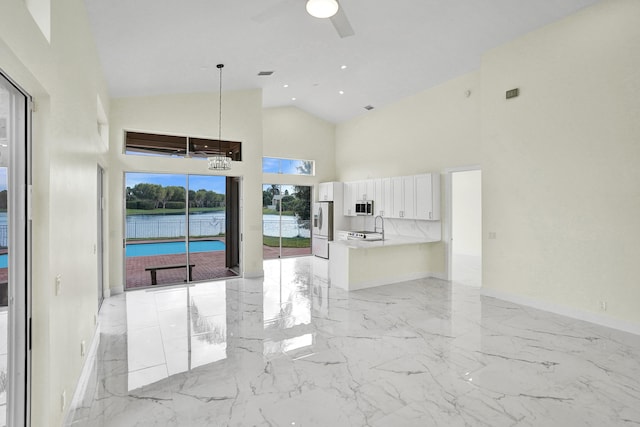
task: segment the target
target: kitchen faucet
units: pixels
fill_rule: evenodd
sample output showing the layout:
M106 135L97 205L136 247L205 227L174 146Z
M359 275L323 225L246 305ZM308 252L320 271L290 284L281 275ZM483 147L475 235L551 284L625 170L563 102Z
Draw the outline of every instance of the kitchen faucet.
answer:
M382 241L384 241L384 218L381 216L383 215L379 215L375 217L374 222L374 233L377 232L377 219L380 218L381 220L381 229Z

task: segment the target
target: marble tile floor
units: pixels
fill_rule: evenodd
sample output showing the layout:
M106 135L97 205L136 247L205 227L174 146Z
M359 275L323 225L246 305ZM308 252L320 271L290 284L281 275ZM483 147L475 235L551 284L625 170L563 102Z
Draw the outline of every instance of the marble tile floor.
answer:
M171 288L134 291L105 300L100 319L100 341L83 402L72 411L71 426L375 426L640 426L640 337L480 295L480 289L433 279L417 280L348 293L328 286L326 261L311 257L266 261L264 279L236 279Z

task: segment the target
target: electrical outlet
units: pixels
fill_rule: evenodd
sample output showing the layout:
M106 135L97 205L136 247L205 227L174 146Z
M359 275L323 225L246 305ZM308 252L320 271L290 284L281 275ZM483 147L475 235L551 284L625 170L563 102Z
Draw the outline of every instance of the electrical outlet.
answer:
M496 232L489 232L488 234L488 238L490 239L494 239L498 238L496 236Z
M63 390L61 397L61 411L64 412L66 405L66 390Z
M600 307L601 311L606 311L607 309L607 302L605 301L600 301Z
M82 340L80 346L81 353L81 357L84 357L86 352L86 347L85 340Z
M62 278L61 274L57 274L55 278L55 294L56 296L60 294L61 292Z

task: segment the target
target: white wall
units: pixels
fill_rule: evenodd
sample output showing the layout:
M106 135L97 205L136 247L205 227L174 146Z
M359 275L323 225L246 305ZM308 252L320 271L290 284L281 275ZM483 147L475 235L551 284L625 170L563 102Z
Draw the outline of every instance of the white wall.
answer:
M61 395L64 390L70 402L83 362L80 352L81 340L89 344L94 332L94 316L97 311L97 260L93 250L97 240L96 207L97 188L96 169L99 161L106 166L105 148L97 132L97 95L105 101L109 99L88 25L82 0L51 2L50 21L51 44L45 37L29 12L23 0L3 0L0 15L0 67L34 97L37 109L33 116L33 217L32 310L33 314L32 389L32 426L58 426L62 420ZM54 279L58 273L62 278L62 292L54 296Z
M264 144L263 155L267 157L288 158L304 160L315 160L315 176L306 176L275 174L263 174L263 182L269 184L288 184L314 186L314 200L317 199L317 183L335 180L335 125L313 116L295 107L279 107L263 109L263 134Z
M371 178L410 175L427 172L440 172L447 168L479 164L481 156L480 129L480 72L473 72L452 80L444 84L400 101L386 108L372 111L361 117L337 126L336 137L336 168L338 181L350 181ZM434 274L444 278L446 271L445 243L430 244L429 255ZM442 200L445 194L443 185L441 192ZM440 204L445 207L443 199Z
M211 138L218 138L218 93L185 94L113 99L111 103L110 120L110 163L111 167L109 197L110 201L109 224L111 292L122 292L124 283L124 252L122 246L124 235L124 172L188 173L204 175L225 175L243 177L242 188L243 198L241 215L243 239L241 251L241 269L246 277L262 276L262 98L260 90L224 92L223 103L222 138L242 142L242 162L233 162L232 170L222 173L208 170L206 161L198 159L168 158L149 157L123 154L124 130L164 134Z
M482 108L484 239L483 287L588 312L600 312L600 301L607 301L607 316L640 323L640 288L638 280L640 273L640 142L640 3L636 0L613 0L604 2L487 53L482 60ZM505 101L505 90L520 87L520 97ZM487 232L496 232L496 240L487 240Z
M483 285L487 290L540 302L542 306L566 307L568 312L598 313L602 301L606 301L608 318L639 324L640 278L640 167L640 82L637 75L640 68L640 3L636 0L608 0L484 54L481 69L337 127L336 158L338 179L345 181L380 176L398 175L480 164L483 176ZM505 90L520 88L520 97L505 101ZM444 245L435 246L430 256L441 257L444 268ZM488 240L488 232L496 233L496 239ZM466 89L472 90L469 98L463 97Z
M452 244L454 253L474 256L482 256L482 182L480 170L453 172L451 176L452 182L452 234L453 242Z

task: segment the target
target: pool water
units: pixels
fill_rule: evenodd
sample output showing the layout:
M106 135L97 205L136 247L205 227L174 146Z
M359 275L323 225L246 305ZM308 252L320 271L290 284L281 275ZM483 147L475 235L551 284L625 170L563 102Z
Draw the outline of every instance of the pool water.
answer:
M2 254L4 255L0 255L0 268L7 268L8 266L8 255L6 254Z
M185 242L180 241L178 242L138 243L131 243L126 245L126 257L149 256L159 255L180 254L185 254ZM225 250L225 243L217 240L208 240L204 241L195 241L189 242L189 250L191 253L215 251L221 251Z

